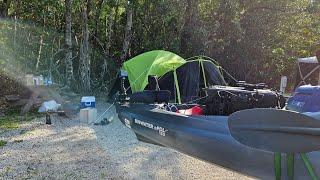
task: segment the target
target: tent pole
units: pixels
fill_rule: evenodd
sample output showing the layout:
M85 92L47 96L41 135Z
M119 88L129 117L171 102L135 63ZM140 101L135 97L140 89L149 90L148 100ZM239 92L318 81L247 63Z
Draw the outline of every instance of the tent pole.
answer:
M178 99L178 103L181 104L181 100L180 91L179 85L177 77L176 69L174 69L173 75L174 73L174 78L176 89Z
M207 83L205 73L203 62L202 58L200 61L200 62L202 70L203 77L205 88L207 88Z
M202 71L203 79L205 87L206 88L208 88L207 83L205 72L203 63L203 59L200 59L200 63ZM206 89L205 92L206 96L208 96L208 93Z

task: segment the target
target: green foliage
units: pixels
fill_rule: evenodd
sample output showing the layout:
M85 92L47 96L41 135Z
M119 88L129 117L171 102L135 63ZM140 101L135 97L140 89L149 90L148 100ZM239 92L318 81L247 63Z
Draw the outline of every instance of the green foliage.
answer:
M170 51L180 54L182 37L188 39L188 37L183 37L182 29L185 23L186 6L189 1L198 3L198 18L191 30L198 36L190 42L192 49L201 49L202 54L216 59L223 67L240 80L245 80L253 82L259 82L266 81L272 87L277 87L280 75L287 75L292 84L295 67L295 61L297 57L313 56L319 48L320 36L319 1L311 4L309 0L285 0L281 1L273 0L258 1L246 0L184 0L180 1L172 0L138 0L133 2L133 32L130 51L131 57L150 50L161 49ZM65 7L64 0L26 0L24 1L11 1L9 12L9 17L16 17L21 20L29 21L33 23L18 23L15 30L15 21L0 21L0 33L0 65L7 64L24 71L34 71L38 56L40 37L43 36L43 52L40 58L40 64L37 73L51 73L62 85L64 81L65 67L64 60L64 40L63 35L65 23L64 15ZM72 17L74 69L75 77L78 78L79 60L78 54L80 41L82 37L81 28L83 24L81 13L82 7L89 4L89 19L91 68L92 88L99 92L107 91L120 65L119 61L124 37L124 31L126 23L126 0L113 0L109 1L93 0L88 1L78 0L73 0L72 9ZM108 73L102 73L102 65L106 60L108 64ZM111 48L106 50L106 45L109 41L107 37L111 32ZM113 22L110 33L108 25L110 15ZM186 52L182 54L186 57L194 56L193 52Z
M201 12L206 23L207 29L211 29L206 51L207 55L214 57L228 70L239 79L254 82L267 81L271 86L277 86L281 75L287 75L291 81L294 79L295 63L296 58L300 57L313 56L319 47L319 38L320 32L318 15L320 10L318 5L313 6L310 12L310 1L306 0L284 1L277 1L273 0L263 1L253 1L246 0L242 1L221 1L213 6L210 14L208 11L209 7L205 6L205 11Z
M61 41L63 41L63 36L48 28L37 27L34 23L26 23L19 20L18 21L12 20L1 20L0 23L1 28L0 31L0 63L2 63L2 70L6 68L6 72L10 72L16 76L20 74L30 73L37 74L49 75L51 73L57 77L58 80L61 68L59 68L62 64L61 59L64 55L61 49ZM37 69L35 68L38 60L39 60L39 68ZM39 49L42 45L42 50L39 56ZM42 36L43 41L40 40Z
M165 50L169 50L173 52L179 52L179 43L180 39L179 35L180 31L182 25L181 18L184 12L183 8L183 4L174 1L168 0L170 1L141 1L137 3L134 12L135 12L135 16L133 24L134 30L131 52L133 55L152 50L161 49Z
M7 119L0 119L0 129L17 129L19 126L19 121L14 119L9 119L5 118Z
M299 57L303 57L314 56L316 51L320 48L319 41L320 43L320 27L318 15L319 11L319 7L313 7L314 11L310 11L310 1L304 0L298 1L292 1L287 4L287 12L281 14L278 24L275 28L273 38L275 40L270 43L270 49L272 53L270 53L270 58L269 62L275 65L277 70L278 74L283 74L288 75L290 80L294 79L293 75L290 71L294 69L295 64L294 60Z
M44 26L47 26L54 27L61 31L63 30L64 18L63 9L64 11L64 1L62 0L36 0L38 1L30 0L25 0L21 1L12 1L10 10L11 14L16 14L18 15L20 19L22 19L35 22Z
M4 117L0 117L0 130L6 130L15 129L19 128L20 123L26 122L27 121L31 121L38 117L42 117L41 116L40 114L33 113L27 114L27 115L23 117L18 114L19 113L14 112L11 114L7 115Z
M6 145L8 143L6 141L2 140L0 140L0 147L2 147Z

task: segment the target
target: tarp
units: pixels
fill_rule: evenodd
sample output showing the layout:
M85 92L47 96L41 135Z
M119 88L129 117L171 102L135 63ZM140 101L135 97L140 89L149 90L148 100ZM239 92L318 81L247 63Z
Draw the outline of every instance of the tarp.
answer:
M176 69L187 62L181 57L171 52L160 50L155 50L153 51L147 52L139 55L127 61L123 65L123 69L128 72L128 78L131 86L132 92L138 92L144 90L148 83L148 76L153 75L159 77L165 74L170 71L172 71Z

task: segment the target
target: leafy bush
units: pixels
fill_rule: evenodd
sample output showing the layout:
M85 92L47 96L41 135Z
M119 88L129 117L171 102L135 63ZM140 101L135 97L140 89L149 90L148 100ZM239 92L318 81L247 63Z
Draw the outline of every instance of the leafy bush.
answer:
M6 145L8 143L6 141L2 140L0 140L0 147L2 147Z

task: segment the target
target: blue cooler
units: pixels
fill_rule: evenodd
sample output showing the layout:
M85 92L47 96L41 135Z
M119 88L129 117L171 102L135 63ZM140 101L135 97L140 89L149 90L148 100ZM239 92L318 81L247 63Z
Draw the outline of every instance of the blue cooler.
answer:
M96 107L96 103L95 98L94 96L85 96L81 98L81 109L89 107L95 108Z
M320 86L303 85L305 86L301 86L296 89L293 96L288 99L286 109L299 112L319 112L320 110Z

